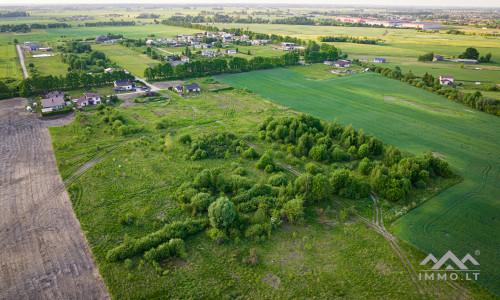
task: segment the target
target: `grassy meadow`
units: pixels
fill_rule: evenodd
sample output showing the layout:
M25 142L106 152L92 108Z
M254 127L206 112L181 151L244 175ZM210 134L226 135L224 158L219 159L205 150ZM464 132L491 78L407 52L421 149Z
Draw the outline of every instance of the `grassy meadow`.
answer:
M500 266L497 256L500 240L495 238L500 222L497 217L500 212L498 181L500 176L496 167L500 162L499 152L500 126L497 117L471 109L431 93L373 73L322 80L307 80L302 74L284 69L216 76L217 80L241 88L245 88L295 110L311 114L329 121L336 119L343 123L352 123L355 127L364 128L365 132L374 134L385 142L415 154L422 153L430 149L441 154L455 170L464 176L464 182L449 189L399 219L392 228L397 235L425 252L440 256L450 250L460 256L480 250L481 275L478 282L499 295L498 282Z
M270 115L276 116L295 115L293 111L254 94L234 90L183 98L164 92L171 98L166 101L133 105L116 109L123 117L125 124L142 127L142 131L128 136L118 136L111 133L95 110L86 114L84 122L78 120L66 126L50 128L57 161L63 179L67 179L80 167L93 158L110 154L80 177L68 189L73 206L111 296L116 299L135 298L141 299L162 298L230 298L254 296L261 298L328 298L343 297L414 298L424 296L459 297L456 291L440 281L428 281L420 283L421 295L384 238L355 219L342 226L336 220L337 214L332 203L323 202L306 207L304 221L298 224L286 224L275 230L265 242L242 238L215 245L204 230L185 239L187 260L171 259L160 262L166 273L158 274L151 264L136 256L127 261L109 262L105 254L125 239L142 237L161 228L163 224L192 217L180 205L174 194L178 186L186 180L192 180L194 174L205 168L221 167L223 174L231 175L236 164L248 171L245 177L255 181L264 181L270 175L254 167L255 161L239 159L239 155L233 154L223 159L208 159L188 161L182 158L188 147L177 142L178 136L188 133L195 137L205 133L231 131L246 138L257 133L257 124ZM402 247L415 267L426 255L403 242ZM155 125L158 119L169 119L169 128L156 129ZM488 293L471 284L468 289L487 298ZM263 141L254 141L264 150L273 146ZM125 225L121 221L129 214L133 215L133 222ZM305 162L298 160L296 168L303 172ZM246 263L249 257L258 257L255 264ZM369 200L359 200L370 209ZM275 149L277 157L280 152L279 147ZM200 82L208 88L209 84Z
M92 46L92 49L104 52L108 58L117 63L117 65L135 75L140 78L143 78L144 70L152 65L159 63L159 61L152 59L146 55L118 44L97 44Z

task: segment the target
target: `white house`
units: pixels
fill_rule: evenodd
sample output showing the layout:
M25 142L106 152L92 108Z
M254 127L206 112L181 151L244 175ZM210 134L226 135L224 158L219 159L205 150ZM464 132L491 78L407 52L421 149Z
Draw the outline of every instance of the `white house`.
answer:
M441 85L453 85L454 80L454 76L450 76L442 75L438 77L439 80Z
M123 79L125 80L120 80L114 81L114 86L113 90L118 91L123 91L134 90L135 88L135 84L129 80L127 79Z
M227 55L228 54L233 54L231 55L237 54L237 51L233 49L230 49L226 50Z
M152 40L147 40L146 43L146 45L152 45L156 44L156 41Z
M293 50L295 49L295 45L294 43L286 42L282 42L281 45L282 50Z
M377 63L386 63L386 59L384 58L374 58L374 62Z
M96 105L101 103L101 97L99 94L95 93L84 93L84 96L81 97L76 100L75 103L77 103L79 107L86 106L91 106Z
M184 62L185 63L190 61L189 57L185 56L182 56L181 58L181 62Z
M339 68L348 68L350 66L350 62L348 61L342 60L340 59L335 62L335 66Z
M212 51L208 50L205 50L201 52L202 56L206 56L211 57L213 56Z

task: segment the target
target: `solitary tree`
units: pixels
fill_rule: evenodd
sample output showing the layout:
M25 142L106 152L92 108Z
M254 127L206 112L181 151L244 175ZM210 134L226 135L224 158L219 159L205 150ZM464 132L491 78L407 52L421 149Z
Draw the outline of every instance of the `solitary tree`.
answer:
M211 204L208 209L208 213L211 225L215 228L220 229L227 229L231 224L234 220L236 216L236 212L234 210L234 205L229 199L225 197L221 197Z

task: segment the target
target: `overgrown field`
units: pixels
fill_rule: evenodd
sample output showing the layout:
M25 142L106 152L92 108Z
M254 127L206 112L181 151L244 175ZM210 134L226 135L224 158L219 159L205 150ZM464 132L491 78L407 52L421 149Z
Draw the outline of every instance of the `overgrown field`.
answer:
M172 254L180 258L151 260L161 254L127 255L123 250L119 256L110 256L110 251L121 245L136 245L140 239L163 228L163 232L178 221L194 219L207 223L207 216L191 197L193 188L201 186L199 174L208 173L204 169L219 170L218 176L240 180L242 184L295 180L296 176L290 173L274 173L266 167L266 171L256 168L257 159L245 158L235 150L218 152L221 156L204 158L203 150L192 152L205 134L234 133L237 137L251 140L263 150L273 149L273 156L303 172L309 169L311 158L300 159L289 154L278 144L255 138L260 135L258 125L268 117L295 116L293 111L241 90L234 90L182 98L169 93L170 100L135 105L77 116L73 124L50 129L61 176L72 181L68 188L73 206L99 267L99 271L114 298L228 298L243 297L328 298L344 296L350 297L409 298L419 297L418 292L395 253L380 235L329 201L308 202L302 221L290 220L288 214L294 215L293 207L288 208L285 223L268 229L262 219L268 218L273 204L265 197L256 197L262 202L258 207L238 205L239 215L238 224L249 222L254 231L239 232L238 227L232 227L225 237L222 231L206 230L183 237L186 252L175 242L170 242ZM442 282L429 281L420 284L425 295L458 297L457 293ZM403 243L404 249L415 267L426 255ZM356 169L357 161L321 165L326 173L342 166ZM83 164L103 158L80 177L71 177ZM369 199L352 200L361 208L372 211ZM201 189L207 193L214 193L213 189L221 185L218 178L217 183ZM473 292L488 296L473 285L467 287ZM193 142L187 144L186 134L190 134ZM207 86L213 81L199 82Z
M464 182L451 188L399 219L393 229L398 235L427 253L431 252L437 257L451 250L460 257L480 249L480 254L477 258L481 266L480 284L500 295L499 285L500 264L497 258L500 241L497 234L500 223L498 216L500 212L499 189L498 184L500 177L498 170L500 159L498 152L500 145L500 124L498 118L466 107L441 97L376 74L365 74L331 79L310 81L300 74L289 70L281 69L233 75L216 76L217 80L241 88L246 88L265 97L296 110L311 114L329 121L336 119L344 123L351 123L358 128L364 128L365 132L374 134L385 142L415 154L421 153L430 149L450 162L453 168L464 176Z

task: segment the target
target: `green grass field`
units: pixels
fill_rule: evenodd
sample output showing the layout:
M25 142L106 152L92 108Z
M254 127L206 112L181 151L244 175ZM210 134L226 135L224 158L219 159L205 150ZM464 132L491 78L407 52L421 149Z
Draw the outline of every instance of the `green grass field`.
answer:
M98 50L104 52L108 58L117 63L117 65L124 69L125 69L140 78L143 78L144 70L149 67L149 64L156 64L160 61L152 59L146 55L125 47L118 44L99 44L91 46L93 50Z
M85 117L90 130L78 120L69 125L50 129L61 176L65 179L95 155L105 154L108 147L116 145L112 153L77 180L69 189L72 204L99 267L99 271L113 298L232 298L254 296L260 298L333 298L343 296L350 298L413 298L421 297L390 245L379 234L357 221L345 226L336 225L334 207L326 202L308 206L303 223L286 225L275 230L265 242L252 241L245 238L217 245L203 232L186 238L187 261L175 259L160 262L169 274L159 276L152 265L135 256L127 265L124 261L112 262L106 260L106 252L119 244L126 236L137 238L155 231L166 223L187 218L191 215L183 211L174 195L176 189L184 180L192 180L194 174L205 168L219 167L229 175L236 161L249 172L246 177L256 181L265 179L269 175L253 167L255 161L239 160L237 154L225 159L210 159L187 161L182 158L187 146L177 143L177 137L187 132L194 137L204 133L226 131L228 126L239 135L257 134L256 125L269 115L279 116L295 114L288 109L270 102L256 95L234 90L185 98L180 98L167 92L171 100L118 108L127 125L143 126L143 131L126 137L113 135L101 121L101 117L95 110ZM421 284L426 296L458 297L457 293L442 282L428 281ZM426 256L403 242L401 246L415 265ZM170 122L168 129L155 130L154 123L161 118L168 118ZM258 256L258 264L252 265L244 262L252 248ZM136 218L132 224L124 225L118 222L130 213ZM478 295L489 295L471 284L469 289ZM262 141L255 141L263 149L271 145Z
M0 80L3 78L13 78L18 80L22 79L22 72L17 62L17 55L15 46L12 44L0 43Z
M358 128L364 128L366 132L374 134L385 142L415 154L430 150L441 153L454 169L464 176L464 182L451 188L399 219L393 229L399 236L427 253L431 252L436 256L441 256L450 249L460 257L480 249L480 254L477 258L481 265L480 284L499 295L500 263L497 258L500 241L498 236L500 205L498 184L500 177L498 170L500 159L498 152L500 145L500 123L497 117L473 110L431 93L372 73L331 79L308 81L302 74L283 69L217 76L217 80L241 88L245 87L265 97L296 110L311 114L326 120L336 119L344 123L351 123ZM402 101L383 101L396 98Z
M61 62L61 56L57 53L52 53L56 55L49 57L32 57L32 55L26 54L25 64L28 69L29 63L33 63L38 72L38 74L44 76L49 75L58 76L60 75L65 76L68 72L68 64Z

